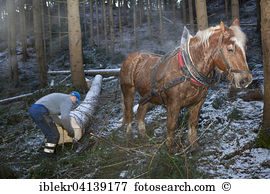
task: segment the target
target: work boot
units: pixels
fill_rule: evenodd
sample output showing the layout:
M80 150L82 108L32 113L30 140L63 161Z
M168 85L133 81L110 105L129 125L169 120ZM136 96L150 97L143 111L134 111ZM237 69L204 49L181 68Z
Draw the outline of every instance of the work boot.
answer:
M43 159L47 158L52 159L56 159L56 155L55 152L57 144L51 143L46 142L45 145L44 150L41 157Z

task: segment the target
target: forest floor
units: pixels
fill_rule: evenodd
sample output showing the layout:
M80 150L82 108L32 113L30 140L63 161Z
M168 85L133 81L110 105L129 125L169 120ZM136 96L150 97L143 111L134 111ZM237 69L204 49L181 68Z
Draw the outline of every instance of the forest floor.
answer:
M76 145L69 144L57 147L57 161L41 160L40 155L43 145L44 137L41 131L33 122L29 116L28 110L31 105L42 96L52 92L59 92L68 93L76 88L70 87L70 79L60 85L43 90L24 100L0 106L0 178L7 178L270 178L270 150L255 147L254 143L261 125L263 110L263 101L246 101L240 97L245 91L233 92L225 82L209 90L207 99L201 111L198 129L198 140L199 148L196 152L181 154L169 154L164 143L166 136L166 111L164 107L158 106L151 108L145 117L148 139L142 139L138 138L136 121L133 125L133 139L126 139L125 129L121 128L122 115L121 94L119 80L116 76L108 81L103 81L101 94L95 116L81 141ZM249 1L240 8L241 23L255 25L243 25L242 29L248 36L247 60L252 71L254 80L247 91L257 88L261 88L263 80L262 59L260 37L256 30L256 1ZM0 93L1 99L8 97L39 90L34 50L29 49L30 59L25 63L19 63L20 75L20 87L14 89L11 83L7 83L7 51L0 53L0 82ZM113 61L106 57L103 50L84 46L84 58L85 68L119 68L124 56L136 48L125 46L119 50L117 56ZM147 24L139 28L141 36L138 43L138 49L148 50L153 52L164 53L174 48L178 43L174 40L175 34L171 35L168 29L168 39L162 47L155 45L144 37L147 32ZM181 142L181 148L188 147L186 119L189 111L183 110L179 116L179 126L176 135L177 142ZM68 52L64 52L58 59L53 61L50 65L50 70L69 69ZM215 12L213 10L221 10L215 2L209 6L209 25L218 25L217 18L225 18L223 11ZM49 76L49 80L54 80L56 84L66 76ZM126 45L132 45L127 32L132 30L127 28L125 39ZM179 34L183 26L179 24L179 29L173 33ZM136 95L134 106L140 97ZM97 137L89 135L93 132Z

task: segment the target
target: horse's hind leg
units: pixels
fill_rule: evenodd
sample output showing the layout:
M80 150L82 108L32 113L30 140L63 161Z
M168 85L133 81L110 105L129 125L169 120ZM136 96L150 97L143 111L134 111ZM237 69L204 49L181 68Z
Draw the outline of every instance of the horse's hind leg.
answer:
M189 111L190 116L189 117L189 127L188 138L189 142L191 145L191 149L194 150L198 147L196 146L198 146L196 141L197 137L197 127L196 129L198 122L199 116L199 112L205 100L205 98L204 98L195 105L192 106Z
M145 122L144 123L145 116L147 112L148 107L148 103L147 103L143 105L139 105L139 106L136 117L137 117L138 123L138 128L139 136L144 137L146 135Z
M133 117L133 100L135 91L135 87L130 87L125 85L121 85L123 100L123 126L126 122L127 124L127 135L131 135L132 133L132 128L131 124Z
M167 140L166 144L169 150L170 151L174 152L175 150L174 148L175 144L174 133L176 128L177 122L178 117L180 110L181 107L180 102L176 101L179 99L175 98L172 98L172 100L168 102L171 102L167 104L167 124L166 122L167 128Z

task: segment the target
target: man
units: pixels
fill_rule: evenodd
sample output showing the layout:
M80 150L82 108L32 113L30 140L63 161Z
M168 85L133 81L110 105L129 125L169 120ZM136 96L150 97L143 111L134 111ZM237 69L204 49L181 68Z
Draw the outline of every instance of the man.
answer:
M32 105L29 111L30 115L36 124L40 127L46 138L44 151L43 154L46 157L53 157L60 136L55 123L63 127L63 129L67 130L69 136L74 138L74 130L71 125L70 118L70 112L74 104L80 104L80 93L74 91L69 94L54 93L47 95L41 98ZM59 113L62 116L59 119Z

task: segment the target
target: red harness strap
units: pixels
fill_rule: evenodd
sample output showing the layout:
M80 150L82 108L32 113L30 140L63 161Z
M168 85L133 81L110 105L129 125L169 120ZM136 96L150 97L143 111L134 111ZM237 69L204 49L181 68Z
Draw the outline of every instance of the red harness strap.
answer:
M178 54L178 57L179 65L181 69L183 68L184 64L181 52L181 48ZM204 86L202 84L197 81L193 78L190 78L191 82L192 82L200 86Z

